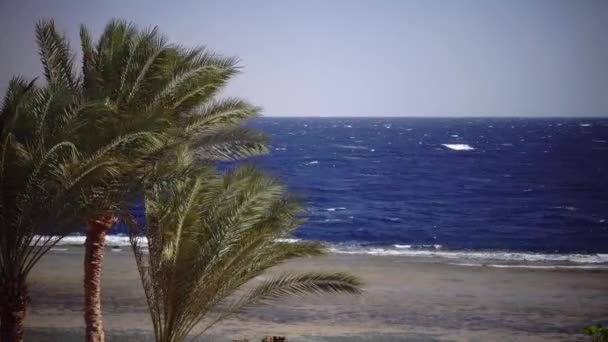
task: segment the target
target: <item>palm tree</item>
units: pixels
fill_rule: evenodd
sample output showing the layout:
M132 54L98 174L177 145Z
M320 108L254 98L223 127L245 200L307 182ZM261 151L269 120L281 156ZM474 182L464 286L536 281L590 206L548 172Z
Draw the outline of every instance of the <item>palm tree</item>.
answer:
M125 21L111 20L95 44L87 29L81 26L82 71L78 78L74 74L74 67L66 40L57 33L52 21L41 22L36 29L41 52L48 51L58 58L45 58L45 53L41 53L47 77L57 75L76 84L74 88L87 102L101 104L86 109L87 118L79 129L79 144L85 151L95 151L122 137L136 137L142 134L154 134L162 143L162 147L140 151L126 151L125 157L152 161L168 157L176 146L185 145L195 149L199 161L230 160L265 153L265 137L257 132L240 126L243 121L258 114L259 109L242 100L230 98L218 99L216 95L238 71L238 59L224 57L201 48L189 49L168 42L156 29L140 30ZM87 220L84 273L86 335L89 341L103 341L100 297L100 281L106 233L115 221L114 215L106 209L109 214ZM148 162L130 166L134 180L146 175Z
M132 139L119 139L106 149L88 153L84 152L70 139L85 118L83 108L89 106L73 94L70 84L49 75L47 87L41 88L16 76L10 82L0 112L0 341L21 341L23 337L23 324L29 300L26 277L36 264L65 234L75 231L81 227L83 218L102 216L119 208L126 177L131 165L137 164L137 159L125 160L120 150L137 150L153 146L154 137L144 134Z
M4 100L0 120L0 224L0 292L1 340L21 340L23 331L22 323L28 299L26 277L38 260L67 233L86 223L87 233L85 289L87 340L103 341L103 329L101 324L99 283L104 246L104 236L113 221L115 213L139 192L138 182L151 162L170 155L175 146L189 145L196 150L201 160L230 159L264 152L264 137L255 132L236 127L242 121L257 114L258 109L242 101L234 99L210 100L236 69L236 60L226 59L201 49L189 50L169 44L155 30L140 31L122 21L111 21L94 48L86 30L81 28L83 55L82 73L76 71L73 55L65 38L57 33L52 20L37 23L36 35L47 86L40 88L19 78L11 81Z
M148 178L145 194L145 227L133 230L130 237L152 319L156 342L182 342L200 321L206 321L197 337L215 324L228 316L287 296L324 293L359 294L361 282L354 276L344 273L322 273L284 274L262 282L238 298L228 302L229 298L245 284L271 267L295 257L319 255L323 253L321 245L314 243L287 243L280 240L297 227L300 221L297 217L299 206L276 180L249 166L236 168L225 175L217 174L211 167L192 164L192 157L185 148L176 157L176 163L170 165L174 171L171 177ZM212 309L220 309L219 313L213 314ZM135 226L134 220L129 220Z

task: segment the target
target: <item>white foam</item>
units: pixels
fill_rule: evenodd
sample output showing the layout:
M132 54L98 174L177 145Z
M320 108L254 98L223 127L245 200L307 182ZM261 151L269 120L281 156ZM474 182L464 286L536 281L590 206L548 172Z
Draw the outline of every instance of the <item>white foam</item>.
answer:
M467 144L440 144L443 146L449 149L459 151L466 151L475 150L475 148Z
M449 264L457 266L478 267L508 268L529 269L546 269L550 270L569 269L608 269L608 266L604 265L523 265L519 264L515 265L497 264L486 264L464 263L451 263Z
M577 211L578 209L577 207L571 206L558 206L556 207L552 207L555 209L561 209L569 211Z
M458 260L467 265L467 261L471 261L471 265L489 264L494 266L494 263L487 263L487 261L532 263L538 264L512 265L505 265L495 264L499 267L543 268L579 266L586 264L594 265L603 264L608 268L608 254L582 254L578 253L566 254L533 253L523 252L493 251L456 251L442 250L442 245L414 245L396 244L391 247L364 247L357 245L334 245L329 247L329 251L338 254L386 256L420 257L427 258L435 258L449 260ZM129 237L124 235L106 235L106 247L125 247L130 246ZM86 236L67 236L57 243L57 246L84 246ZM295 238L276 239L277 242L296 243L303 240ZM580 265L547 265L547 263L572 263ZM52 251L67 251L67 248L55 247ZM142 248L148 244L143 237Z
M115 247L130 246L129 237L124 235L107 235L106 238L105 243L107 247ZM84 245L86 238L85 236L77 236L71 235L65 237L56 244L59 245L64 245L80 246Z
M591 124L587 123L583 123L578 126L583 127L588 127L592 126Z
M275 240L277 242L292 243L296 243L301 241L301 239L291 238L280 238Z
M282 148L275 148L274 150L280 151L284 151L288 149L284 147L280 147Z
M335 144L334 146L339 148L348 149L366 150L369 149L365 146L355 145L349 145Z
M333 212L334 211L342 210L346 210L346 208L344 207L338 207L334 208L328 208L325 210Z
M397 244L393 245L395 248L402 249L409 249L413 246L409 245L402 245Z
M115 248L131 246L128 236L122 235L106 235L106 247L110 247ZM60 240L57 244L57 246L83 246L85 242L86 238L85 236L67 236ZM301 239L293 238L282 238L274 240L278 242L295 243L301 241ZM67 251L67 248L53 248L52 251ZM147 239L143 238L144 242L142 244L147 245Z
M315 160L313 161L311 161L304 164L306 165L312 165L319 164L319 162Z
M395 245L396 249L386 248L370 248L342 247L338 246L330 248L330 251L339 254L346 254L359 255L363 254L381 256L429 257L434 258L483 261L488 260L519 262L568 262L584 264L593 264L608 263L608 254L554 254L534 253L514 252L492 251L485 252L477 251L440 251L441 245L434 245L435 250L423 250L415 249L406 245Z
M460 136L457 134L451 134L450 137L458 138Z
M346 125L343 127L348 128L352 128L352 125Z

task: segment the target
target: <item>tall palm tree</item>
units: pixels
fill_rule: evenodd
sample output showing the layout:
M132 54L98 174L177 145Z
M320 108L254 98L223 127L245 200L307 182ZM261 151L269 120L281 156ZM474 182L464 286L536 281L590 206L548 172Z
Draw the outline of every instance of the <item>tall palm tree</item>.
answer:
M13 78L10 82L0 110L0 341L21 341L23 337L23 324L29 300L26 277L35 265L65 234L75 231L81 227L83 218L102 216L119 209L126 177L132 165L138 164L137 157L128 160L123 157L126 150L136 151L151 147L156 139L146 133L130 139L125 137L102 149L86 153L71 139L85 118L83 108L94 105L82 102L73 92L70 84L49 75L47 86L41 88L19 77Z
M262 282L241 296L230 301L237 290L269 268L291 258L323 254L323 248L317 243L285 243L280 240L297 227L300 221L297 217L299 206L276 180L251 167L239 167L222 176L209 167L193 164L191 154L183 148L170 167L173 171L171 177L148 178L145 194L145 227L132 231L130 237L152 319L156 342L182 342L200 321L205 321L199 335L229 315L288 296L324 293L359 294L361 282L354 276L344 273L322 273L284 274ZM212 313L211 309L219 309L219 313Z
M137 137L142 134L154 134L162 143L162 147L140 151L125 151L124 157L152 161L167 157L175 147L184 144L195 149L199 161L229 160L265 153L265 137L257 132L240 126L243 121L258 114L259 109L242 100L230 98L220 99L216 95L238 71L238 59L224 57L201 48L189 49L168 42L157 30L139 30L133 25L121 20L111 20L95 44L87 29L81 26L82 72L77 75L67 42L56 30L52 21L41 22L36 28L46 78L58 78L74 84L73 88L86 102L100 104L86 109L87 118L78 129L78 143L86 152L102 149L120 137ZM115 221L115 216L107 209L107 214L87 220L84 273L86 335L89 341L103 341L103 327L101 318L100 281L106 233ZM141 178L148 170L148 162L130 166L132 179Z
M38 260L67 233L86 222L87 236L85 275L87 340L103 341L103 329L101 324L99 283L105 233L114 220L114 215L139 190L138 183L150 162L168 156L177 145L188 145L196 149L201 160L231 159L265 152L264 137L256 132L236 127L240 122L257 114L258 109L238 99L212 99L228 78L236 73L236 60L223 58L200 49L189 50L167 43L157 30L141 31L123 21L111 21L94 48L86 29L81 29L83 56L82 72L77 72L73 56L66 39L57 33L52 19L37 23L36 34L46 85L42 88L18 78L11 81L2 105L0 121L0 271L1 321L2 340L20 340L27 301L26 276Z

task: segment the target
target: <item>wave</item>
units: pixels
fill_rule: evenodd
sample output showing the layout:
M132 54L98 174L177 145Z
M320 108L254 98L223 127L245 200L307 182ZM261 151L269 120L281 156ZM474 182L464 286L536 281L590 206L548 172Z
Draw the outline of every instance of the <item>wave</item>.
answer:
M106 235L106 246L111 247L117 247L130 246L129 236L124 235ZM87 236L83 236L77 235L78 236L71 235L65 237L56 244L59 246L65 245L72 246L79 246L84 245Z
M459 151L466 151L475 150L475 148L467 144L440 144L443 146L449 149Z
M449 263L452 265L458 266L479 267L506 268L529 269L542 269L549 270L572 269L591 269L595 270L600 269L608 269L608 265L524 265L518 264L514 265L500 264L486 264L464 263Z
M327 208L326 211L330 211L330 212L342 210L346 210L346 208L344 207L337 207L335 208Z
M305 165L312 165L319 164L319 162L315 160L313 161L311 161L304 164Z
M410 249L414 248L419 249L427 249L431 248L436 249L441 249L442 247L443 246L439 244L427 245L406 245L394 244L393 247L399 249Z
M419 257L449 260L462 260L475 261L478 263L484 263L490 261L526 263L565 263L588 264L599 264L608 263L608 254L557 254L525 252L493 251L465 251L443 250L441 245L394 245L393 248L381 247L345 246L336 245L329 248L331 252L339 254L413 257Z
M274 240L278 242L291 243L296 243L302 241L301 239L293 238L282 238Z
M105 243L106 247L124 247L131 246L130 241L128 236L124 235L107 235ZM56 246L83 246L86 240L86 236L75 235L71 235L65 237L56 244ZM275 240L278 242L294 243L302 241L301 239L293 238L283 238ZM57 247L52 249L54 251L66 251L69 249Z
M581 253L571 253L567 254L526 252L494 251L444 250L444 246L437 244L422 244L418 245L406 244L397 244L386 246L366 246L356 243L329 244L328 249L331 253L339 254L356 255L391 256L432 259L440 261L442 260L450 262L455 260L460 265L484 265L496 267L543 268L567 267L573 265L594 265L605 264L608 269L608 253L585 254ZM107 235L106 240L106 247L123 247L130 246L129 237L125 235ZM81 246L85 243L86 236L67 236L57 243L57 246ZM282 238L275 241L290 243L296 243L303 240L296 238ZM66 250L63 248L57 247L56 250Z
M348 149L367 150L368 148L369 147L358 145L349 145L335 144L332 146L338 147L336 148Z

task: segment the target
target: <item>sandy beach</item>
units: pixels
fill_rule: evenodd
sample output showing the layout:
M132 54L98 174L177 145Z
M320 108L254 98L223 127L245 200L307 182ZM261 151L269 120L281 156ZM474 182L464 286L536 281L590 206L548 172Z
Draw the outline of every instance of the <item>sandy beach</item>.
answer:
M214 327L203 341L224 341L245 337L251 340L266 335L285 335L294 341L582 341L589 340L578 332L580 328L591 323L608 320L608 270L499 268L483 266L459 266L435 261L398 257L330 254L329 256L294 260L272 271L341 270L360 275L366 282L364 297L315 297L295 298L230 319ZM71 246L52 251L37 266L30 278L32 301L26 324L28 341L81 341L83 332L81 270L83 248ZM138 276L130 249L107 249L103 279L103 302L104 320L108 341L151 341L151 326Z

